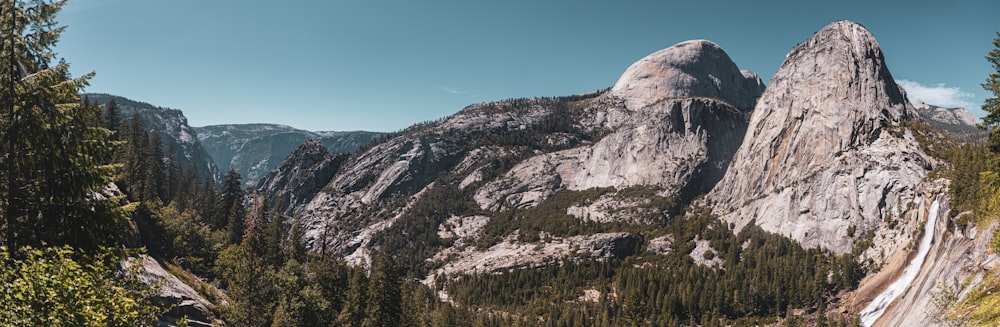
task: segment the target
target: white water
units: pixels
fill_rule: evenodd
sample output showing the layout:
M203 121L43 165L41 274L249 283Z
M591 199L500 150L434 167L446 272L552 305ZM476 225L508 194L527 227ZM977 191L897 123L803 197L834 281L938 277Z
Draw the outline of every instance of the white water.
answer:
M905 269L902 276L892 284L863 310L860 314L862 325L868 327L872 326L876 320L882 316L889 305L901 295L914 280L923 264L930 249L939 208L939 200L935 199L931 206L928 218L925 224L924 233L920 243L917 256L911 260L909 264Z

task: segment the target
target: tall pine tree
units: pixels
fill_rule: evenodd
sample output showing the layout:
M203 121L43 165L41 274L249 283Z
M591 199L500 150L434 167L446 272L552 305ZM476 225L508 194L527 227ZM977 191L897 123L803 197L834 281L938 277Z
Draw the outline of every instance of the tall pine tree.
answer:
M1000 31L997 35L993 41L994 49L989 52L985 58L992 66L995 71L988 75L986 82L982 84L982 87L993 94L993 97L987 98L981 108L988 113L983 119L983 124L990 132L988 145L991 152L996 153L1000 153Z
M121 115L117 105L117 101L113 98L104 106L104 114L103 116L104 126L111 131L116 133L112 135L112 139L118 140L119 136L118 132L119 133L121 129Z
M374 264L369 283L367 303L364 320L362 326L367 327L386 327L399 326L402 314L401 283L401 278L392 255L387 252L383 252L374 259Z
M90 248L115 242L115 237L122 234L125 215L115 198L104 191L112 179L115 167L104 163L113 149L109 130L102 126L100 110L97 106L82 104L78 94L93 74L71 79L68 66L64 61L51 65L56 55L52 49L64 28L56 25L55 16L66 1L3 1L0 18L3 40L0 45L0 87L2 94L0 114L0 129L3 155L0 159L0 197L0 209L3 213L4 242L11 251L25 245L64 244Z

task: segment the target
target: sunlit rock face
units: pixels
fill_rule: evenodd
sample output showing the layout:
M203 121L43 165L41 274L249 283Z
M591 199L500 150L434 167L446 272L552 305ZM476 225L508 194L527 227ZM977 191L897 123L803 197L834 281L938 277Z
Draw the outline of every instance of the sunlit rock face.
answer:
M872 35L861 25L846 20L828 25L792 50L760 99L751 117L747 133L726 175L707 197L723 218L740 226L753 222L767 230L792 237L807 247L822 246L840 253L850 251L855 239L878 227L888 217L903 217L909 213L909 203L917 201L921 195L917 186L930 170L932 159L922 152L911 134L900 123L913 117L913 108L887 69L881 49Z
M651 54L631 65L612 88L610 94L625 99L626 108L637 110L665 99L693 97L706 97L726 100L733 106L745 111L751 110L764 88L763 83L757 75L748 71L741 71L725 52L715 43L705 40L693 40L683 42Z

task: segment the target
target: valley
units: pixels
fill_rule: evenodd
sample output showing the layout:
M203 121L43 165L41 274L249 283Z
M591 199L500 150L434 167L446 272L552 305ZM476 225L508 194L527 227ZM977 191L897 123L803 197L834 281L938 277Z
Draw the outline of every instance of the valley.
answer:
M867 26L838 19L792 45L772 76L744 69L718 43L702 39L682 41L640 57L600 90L560 96L516 98L470 104L441 118L420 122L394 132L309 131L272 123L190 126L184 112L113 94L82 92L93 74L73 77L64 59L55 64L50 49L62 30L49 23L63 2L13 3L22 20L0 22L26 31L10 37L32 45L0 50L0 74L12 82L0 85L2 149L0 160L0 240L0 326L923 326L996 325L1000 283L1000 111L989 97L982 120L966 108L930 104L915 98L891 72L889 58ZM998 70L983 87L1000 95L1000 33L986 59ZM395 97L348 87L327 94ZM454 97L472 96L462 88L429 86Z

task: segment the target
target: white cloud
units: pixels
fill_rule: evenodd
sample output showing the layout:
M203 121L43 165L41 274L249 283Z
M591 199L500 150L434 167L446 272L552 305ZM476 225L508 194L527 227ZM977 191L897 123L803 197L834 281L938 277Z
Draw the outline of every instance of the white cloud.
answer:
M468 93L464 91L459 89L448 87L438 87L439 90L452 94L457 95L463 95Z
M942 107L963 107L972 110L979 110L979 105L973 101L975 97L973 93L963 92L959 87L949 87L942 83L931 86L924 85L918 82L906 80L898 80L897 83L906 90L909 99L913 102L920 100L926 103Z

